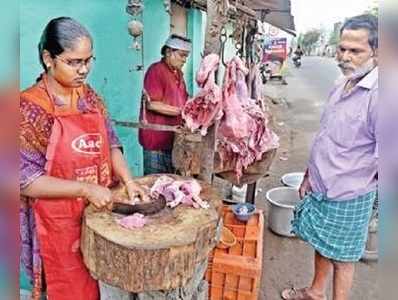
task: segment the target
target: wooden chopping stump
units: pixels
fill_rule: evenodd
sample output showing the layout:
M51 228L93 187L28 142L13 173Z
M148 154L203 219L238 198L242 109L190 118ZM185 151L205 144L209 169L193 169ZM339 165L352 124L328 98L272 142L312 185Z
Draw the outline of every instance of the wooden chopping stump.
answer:
M237 178L235 173L233 169L235 167L232 165L223 167L218 153L216 153L215 160L215 173L222 178L237 186L241 186L245 184L252 184L261 178L265 176L269 169L277 153L277 149L272 149L262 154L262 159L253 163L247 169L243 170L243 174L239 180Z
M200 134L194 134L187 131L181 131L175 133L174 143L173 147L172 156L172 161L173 165L178 172L184 176L191 176L200 174L201 168L201 155L204 147L203 140Z
M166 290L177 288L185 285L192 276L197 264L205 260L210 252L216 245L217 228L221 219L222 200L217 191L208 184L200 182L202 187L201 198L209 202L210 209L197 209L181 205L174 209L167 208L155 215L150 217L150 223L139 229L129 230L122 227L114 220L121 216L105 211L97 211L91 207L87 208L84 215L82 230L81 245L84 261L94 278L108 284L130 292L137 293L145 291ZM136 179L141 184L151 186L160 175L152 175ZM180 176L168 175L176 179L188 179Z

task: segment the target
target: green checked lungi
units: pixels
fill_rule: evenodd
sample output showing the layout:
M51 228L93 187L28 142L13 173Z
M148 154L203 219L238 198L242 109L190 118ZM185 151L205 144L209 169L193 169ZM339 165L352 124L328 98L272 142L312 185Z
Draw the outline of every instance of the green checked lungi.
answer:
M293 231L298 237L307 242L320 254L325 257L336 261L349 262L354 262L359 260L362 256L365 249L368 233L368 227L372 212L373 205L376 197L376 192L371 192L367 194L351 200L343 201L335 201L326 198L323 194L317 193L313 193L306 196L296 207L294 212Z
M144 150L143 154L144 170L144 175L164 173L175 173L175 170L172 164L172 151L152 151Z

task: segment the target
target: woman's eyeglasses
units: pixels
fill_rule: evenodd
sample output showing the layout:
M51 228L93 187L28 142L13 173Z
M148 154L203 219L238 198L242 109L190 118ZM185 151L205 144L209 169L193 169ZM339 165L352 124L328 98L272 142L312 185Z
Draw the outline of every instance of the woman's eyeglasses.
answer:
M95 62L95 58L96 57L92 56L86 59L70 59L62 58L61 56L57 56L55 57L69 66L75 69L79 69L83 67L83 66L90 67L94 60Z

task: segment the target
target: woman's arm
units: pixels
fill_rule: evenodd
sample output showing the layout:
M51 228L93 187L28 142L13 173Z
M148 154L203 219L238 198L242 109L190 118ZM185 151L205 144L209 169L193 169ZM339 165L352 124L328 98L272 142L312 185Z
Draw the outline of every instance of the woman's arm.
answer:
M103 207L111 203L111 193L109 189L99 185L76 181L62 179L44 175L39 177L26 187L21 190L21 194L33 198L44 198L48 199L67 198L74 198L83 197L93 204L97 207Z
M132 180L132 176L129 169L126 161L124 157L120 148L115 147L111 149L111 159L113 174L124 183L128 182L128 181Z
M130 200L134 200L138 195L142 201L149 201L147 193L134 181L130 172L126 161L120 149L118 148L111 148L111 156L113 172L124 184L126 186Z
M179 116L181 113L181 109L177 107L162 103L163 102L157 101L152 100L147 102L146 106L149 111L150 111L167 116L171 116L171 117L175 116Z

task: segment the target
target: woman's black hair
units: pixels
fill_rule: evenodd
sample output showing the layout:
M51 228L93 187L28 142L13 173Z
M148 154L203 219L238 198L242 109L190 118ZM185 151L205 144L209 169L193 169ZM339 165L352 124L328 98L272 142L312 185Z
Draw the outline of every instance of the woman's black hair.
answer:
M40 41L38 47L40 63L47 72L47 68L43 60L43 54L44 50L47 50L52 58L54 58L59 55L67 49L73 49L75 41L79 39L84 37L88 38L92 41L91 36L88 31L85 27L75 20L69 17L60 17L51 20L46 26L41 36Z

